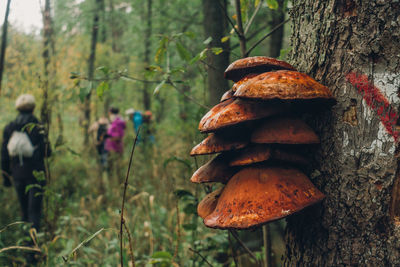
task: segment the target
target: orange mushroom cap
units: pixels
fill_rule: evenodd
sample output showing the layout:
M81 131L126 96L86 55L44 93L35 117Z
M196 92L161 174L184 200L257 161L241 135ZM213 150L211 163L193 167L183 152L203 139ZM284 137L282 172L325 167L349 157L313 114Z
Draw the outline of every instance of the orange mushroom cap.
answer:
M236 135L232 136L221 133L212 133L207 137L200 143L193 148L190 153L191 156L210 154L212 154L232 150L239 149L245 147L249 143L249 139L248 134L244 135Z
M203 219L213 212L217 204L218 200L219 197L223 189L223 187L220 188L208 194L202 199L198 205L197 210L198 215Z
M233 155L232 158L229 163L230 166L242 166L265 161L271 158L271 149L270 145L262 144L256 144L249 146L237 151L236 155Z
M256 143L268 143L291 144L315 144L320 142L318 137L315 133L306 123L301 120L296 118L286 117L278 116L280 117L269 118L263 121L259 126L255 128L251 136L251 142Z
M253 164L270 160L275 160L293 163L296 164L306 165L309 163L306 157L300 154L294 149L288 146L283 147L281 146L272 146L269 144L253 144L235 152L231 159L229 163L230 166L241 166Z
M230 89L226 91L222 96L220 100L220 102L222 102L229 99L233 98L233 95L234 93L232 89Z
M213 212L204 219L205 225L212 228L229 229L244 229L264 224L285 217L301 210L322 200L324 196L311 182L303 173L296 169L290 168L259 166L246 168L240 171L228 182L218 200L216 207Z
M249 57L240 59L235 61L228 66L224 73L224 77L227 79L232 80L236 82L240 80L247 75L251 73L260 73L267 72L275 70L297 70L293 66L286 62L273 58L262 56L256 56L254 57Z
M202 183L213 182L226 183L235 173L239 171L239 169L230 167L229 164L230 157L225 154L221 154L209 161L204 165L199 168L199 169L195 171L190 180L194 183Z
M249 80L238 87L234 95L238 97L256 99L261 99L265 100L272 99L283 99L287 100L292 99L297 99L301 100L308 99L332 99L334 98L330 90L325 86L319 83L306 74L295 71L285 70L279 70L281 71L263 73Z
M226 127L249 121L258 119L280 113L284 110L284 104L276 101L267 102L263 101L251 101L234 98L222 102L213 107L213 108L204 115L199 124L199 130L202 132L210 132L225 128Z
M242 84L248 81L249 79L254 78L254 77L259 75L259 73L251 73L247 75L240 80L233 84L232 89L233 92L236 92L237 88Z

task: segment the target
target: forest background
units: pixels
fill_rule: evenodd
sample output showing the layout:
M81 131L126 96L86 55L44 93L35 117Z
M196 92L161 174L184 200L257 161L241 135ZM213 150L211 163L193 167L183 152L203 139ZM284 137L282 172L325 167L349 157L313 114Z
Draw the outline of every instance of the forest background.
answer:
M213 67L213 57L227 55L230 63L242 56L242 38L238 34L238 22L235 1L137 0L53 0L43 0L41 4L44 25L41 31L28 32L12 24L8 24L6 53L0 99L0 130L17 115L14 106L15 98L22 93L31 93L39 100L35 114L48 125L49 138L54 152L48 162L49 170L48 183L45 189L44 217L42 230L35 238L35 247L41 251L40 263L44 266L116 266L119 261L119 223L123 188L120 181L111 180L99 171L93 137L87 135L87 126L98 118L105 115L111 105L119 107L122 113L127 109L151 110L153 114L152 127L155 143L139 143L135 151L125 206L125 223L130 235L124 234L124 265L132 265L128 244L132 245L135 262L139 266L149 265L200 266L229 266L234 264L234 259L243 266L250 264L251 258L227 232L207 229L195 212L197 203L210 188L192 185L189 179L194 170L210 158L205 157L195 160L189 156L190 149L204 138L197 130L197 123L210 105L218 101L208 79ZM241 0L241 13L248 48L255 44L273 30L281 34L267 38L251 51L250 56L261 55L284 58L288 50L289 23L284 22L290 1ZM0 212L0 265L22 265L25 261L26 250L12 246L24 247L31 238L28 225L18 222L20 214L17 198L13 189L0 187L0 200L3 207ZM283 222L271 225L273 265L279 266L284 247L282 239ZM265 259L261 229L240 234L259 260ZM127 130L125 140L124 173L128 167L129 155L135 136L131 122L127 121ZM205 19L213 9L206 5L213 5L222 21ZM222 22L224 26L217 40L209 35ZM219 88L221 92L230 88L227 82L227 88Z

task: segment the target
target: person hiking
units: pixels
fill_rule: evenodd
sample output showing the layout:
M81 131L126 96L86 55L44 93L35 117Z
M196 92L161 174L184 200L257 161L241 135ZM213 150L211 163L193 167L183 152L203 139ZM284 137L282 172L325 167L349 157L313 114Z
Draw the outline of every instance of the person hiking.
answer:
M129 109L125 111L125 115L127 115L129 119L130 120L132 121L135 133L137 134L138 132L139 127L143 124L143 117L141 111L135 110L133 108L129 108Z
M6 125L3 134L3 140L1 148L1 168L3 176L3 185L10 188L12 180L16 190L22 212L22 220L28 222L32 223L32 227L39 231L42 208L42 188L45 184L45 180L36 178L34 173L45 172L44 158L50 156L51 152L50 145L46 144L43 129L38 120L33 114L35 106L35 100L33 96L29 94L23 94L18 97L16 101L16 108L19 113L15 120ZM30 186L36 184L40 186Z
M99 161L101 169L101 171L105 170L107 165L107 151L105 148L105 143L107 136L107 132L109 125L109 121L106 117L101 117L89 127L88 132L91 133L95 134L94 136L96 148L99 157Z
M123 138L125 133L126 123L119 115L119 109L115 107L111 107L109 110L109 118L111 123L107 131L107 138L105 142L105 148L109 154L108 167L109 165L109 172L112 176L114 171L118 181L122 181L123 178L121 173L122 165L121 167L124 146L123 145Z

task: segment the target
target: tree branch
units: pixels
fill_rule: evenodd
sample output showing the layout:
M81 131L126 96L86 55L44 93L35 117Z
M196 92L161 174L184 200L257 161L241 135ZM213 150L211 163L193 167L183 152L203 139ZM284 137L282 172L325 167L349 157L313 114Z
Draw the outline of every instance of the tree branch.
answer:
M255 18L255 17L259 11L261 7L263 0L261 0L257 6L255 10L250 19L245 27L244 34L247 34L248 31Z
M219 5L223 12L226 18L231 25L234 30L239 37L240 35L240 34L236 28L234 23L233 22L230 18L226 11L225 7L221 4L220 0L217 0Z
M263 41L277 30L290 20L291 19L286 19L286 20L282 22L275 27L268 33L264 36L249 49L245 54L246 57L249 56L249 55L254 48L256 47Z
M238 35L240 44L241 52L241 57L246 57L246 39L244 33L242 21L241 10L241 5L240 0L235 0L235 4L237 20L238 24Z

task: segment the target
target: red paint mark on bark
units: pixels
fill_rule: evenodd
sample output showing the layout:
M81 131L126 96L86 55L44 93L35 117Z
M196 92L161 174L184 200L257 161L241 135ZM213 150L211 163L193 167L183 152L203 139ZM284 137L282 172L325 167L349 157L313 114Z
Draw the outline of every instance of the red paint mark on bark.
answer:
M399 140L400 134L396 129L396 123L399 117L397 110L391 107L390 103L377 87L373 85L373 83L368 80L368 76L364 74L354 73L356 72L351 72L346 75L347 81L351 83L363 96L363 98L368 106L375 111L388 133L393 136L396 142Z

